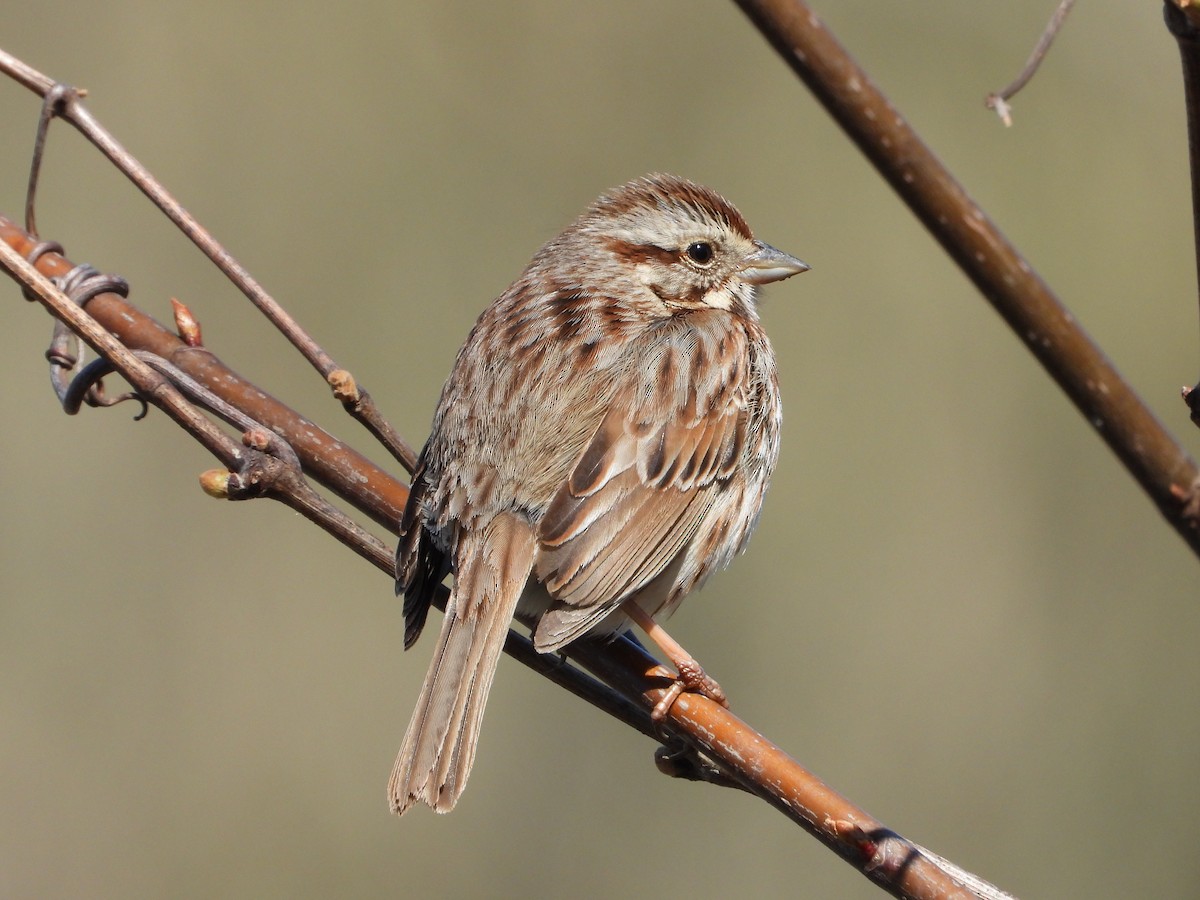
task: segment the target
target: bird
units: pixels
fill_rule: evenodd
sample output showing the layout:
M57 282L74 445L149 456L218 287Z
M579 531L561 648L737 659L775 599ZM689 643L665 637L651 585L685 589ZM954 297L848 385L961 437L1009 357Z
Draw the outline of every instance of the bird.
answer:
M775 358L757 311L758 287L809 270L808 264L755 238L743 216L717 192L675 175L651 173L605 193L535 254L522 274L484 310L465 340L440 395L428 439L419 455L399 530L395 590L404 596L404 649L412 647L423 629L434 594L449 574L454 578L434 652L389 782L389 806L397 815L420 803L444 813L455 807L473 766L483 713L508 629L514 619L528 626L537 651L554 653L582 636L617 636L636 623L668 655L680 675L653 713L660 719L683 689L727 703L720 687L657 623L746 546L778 459L781 409Z

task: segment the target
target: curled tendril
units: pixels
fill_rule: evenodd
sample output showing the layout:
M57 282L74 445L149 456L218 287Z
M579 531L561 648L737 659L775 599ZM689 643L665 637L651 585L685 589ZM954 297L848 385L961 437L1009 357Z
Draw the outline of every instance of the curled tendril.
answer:
M114 397L106 397L102 378L116 370L105 360L96 360L75 373L85 348L81 339L60 322L56 321L50 345L45 354L49 362L52 386L65 412L70 415L76 414L84 403L92 407L109 407L130 399L137 399L143 407L133 418L138 422L148 414L148 404L135 392L127 392ZM92 299L102 293L115 293L126 298L129 291L128 283L120 277L101 274L90 265L81 264L53 280L72 302L83 307ZM62 253L62 246L52 242L38 242L26 257L33 264L47 252Z
M76 415L84 403L91 407L111 407L128 400L137 400L141 405L140 411L133 417L135 421L141 421L148 413L148 405L144 397L132 390L110 398L106 395L102 379L116 370L107 359L96 359L81 369L70 382L59 396L64 410L69 415Z

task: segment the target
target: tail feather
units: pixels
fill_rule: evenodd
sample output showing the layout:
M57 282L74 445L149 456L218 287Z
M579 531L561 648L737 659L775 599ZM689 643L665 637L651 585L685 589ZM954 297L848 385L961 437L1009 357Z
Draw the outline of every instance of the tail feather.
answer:
M418 801L441 813L453 808L467 781L473 762L484 709L509 625L533 564L536 542L530 525L510 514L501 514L475 536L466 535L457 555L461 563L447 607L438 642L388 785L391 810L399 815Z

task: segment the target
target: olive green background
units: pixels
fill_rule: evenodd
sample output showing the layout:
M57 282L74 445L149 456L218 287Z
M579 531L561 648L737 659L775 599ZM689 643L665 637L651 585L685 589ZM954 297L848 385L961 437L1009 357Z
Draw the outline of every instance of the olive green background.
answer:
M763 315L778 351L786 414L781 465L752 548L673 619L672 631L728 689L737 712L887 824L1023 897L1193 897L1200 866L1193 839L1200 822L1200 609L1196 560L1071 406L731 3L13 3L0 24L0 47L90 92L90 107L369 390L414 444L423 440L438 388L470 323L540 246L602 190L650 170L676 171L723 191L765 239L811 262L814 271L768 291ZM429 641L402 655L400 607L387 580L278 504L213 502L195 481L213 462L158 412L135 425L132 405L63 417L45 383L49 319L8 286L0 340L0 498L0 896L13 897L880 896L874 888L767 805L737 793L671 781L654 771L650 743L509 661L502 661L471 786L453 815L388 815L383 787L428 658ZM1177 390L1197 377L1197 314L1179 63L1156 2L1081 3L1006 131L980 102L1017 73L1053 3L877 2L818 3L828 23L1175 432L1197 446ZM52 128L39 223L74 258L129 277L136 304L167 321L171 294L193 306L210 347L236 369L381 459L299 359L146 203L65 125ZM0 212L19 215L38 101L7 80L0 83Z

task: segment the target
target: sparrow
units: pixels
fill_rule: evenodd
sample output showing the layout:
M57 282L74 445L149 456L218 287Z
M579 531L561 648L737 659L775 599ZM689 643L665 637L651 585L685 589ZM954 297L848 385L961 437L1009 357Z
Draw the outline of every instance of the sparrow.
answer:
M396 570L397 593L404 594L405 648L411 647L422 631L435 590L452 573L453 582L436 646L388 786L391 809L399 815L418 802L447 813L463 791L474 760L484 709L508 628L514 618L528 626L537 651L554 653L583 635L616 636L635 623L665 651L680 675L653 713L660 718L683 689L726 702L718 684L656 623L747 545L778 457L781 411L775 359L757 310L757 288L808 270L807 264L755 238L741 213L714 191L674 175L652 174L609 191L535 254L526 269L479 317L457 357L439 400L401 521Z

